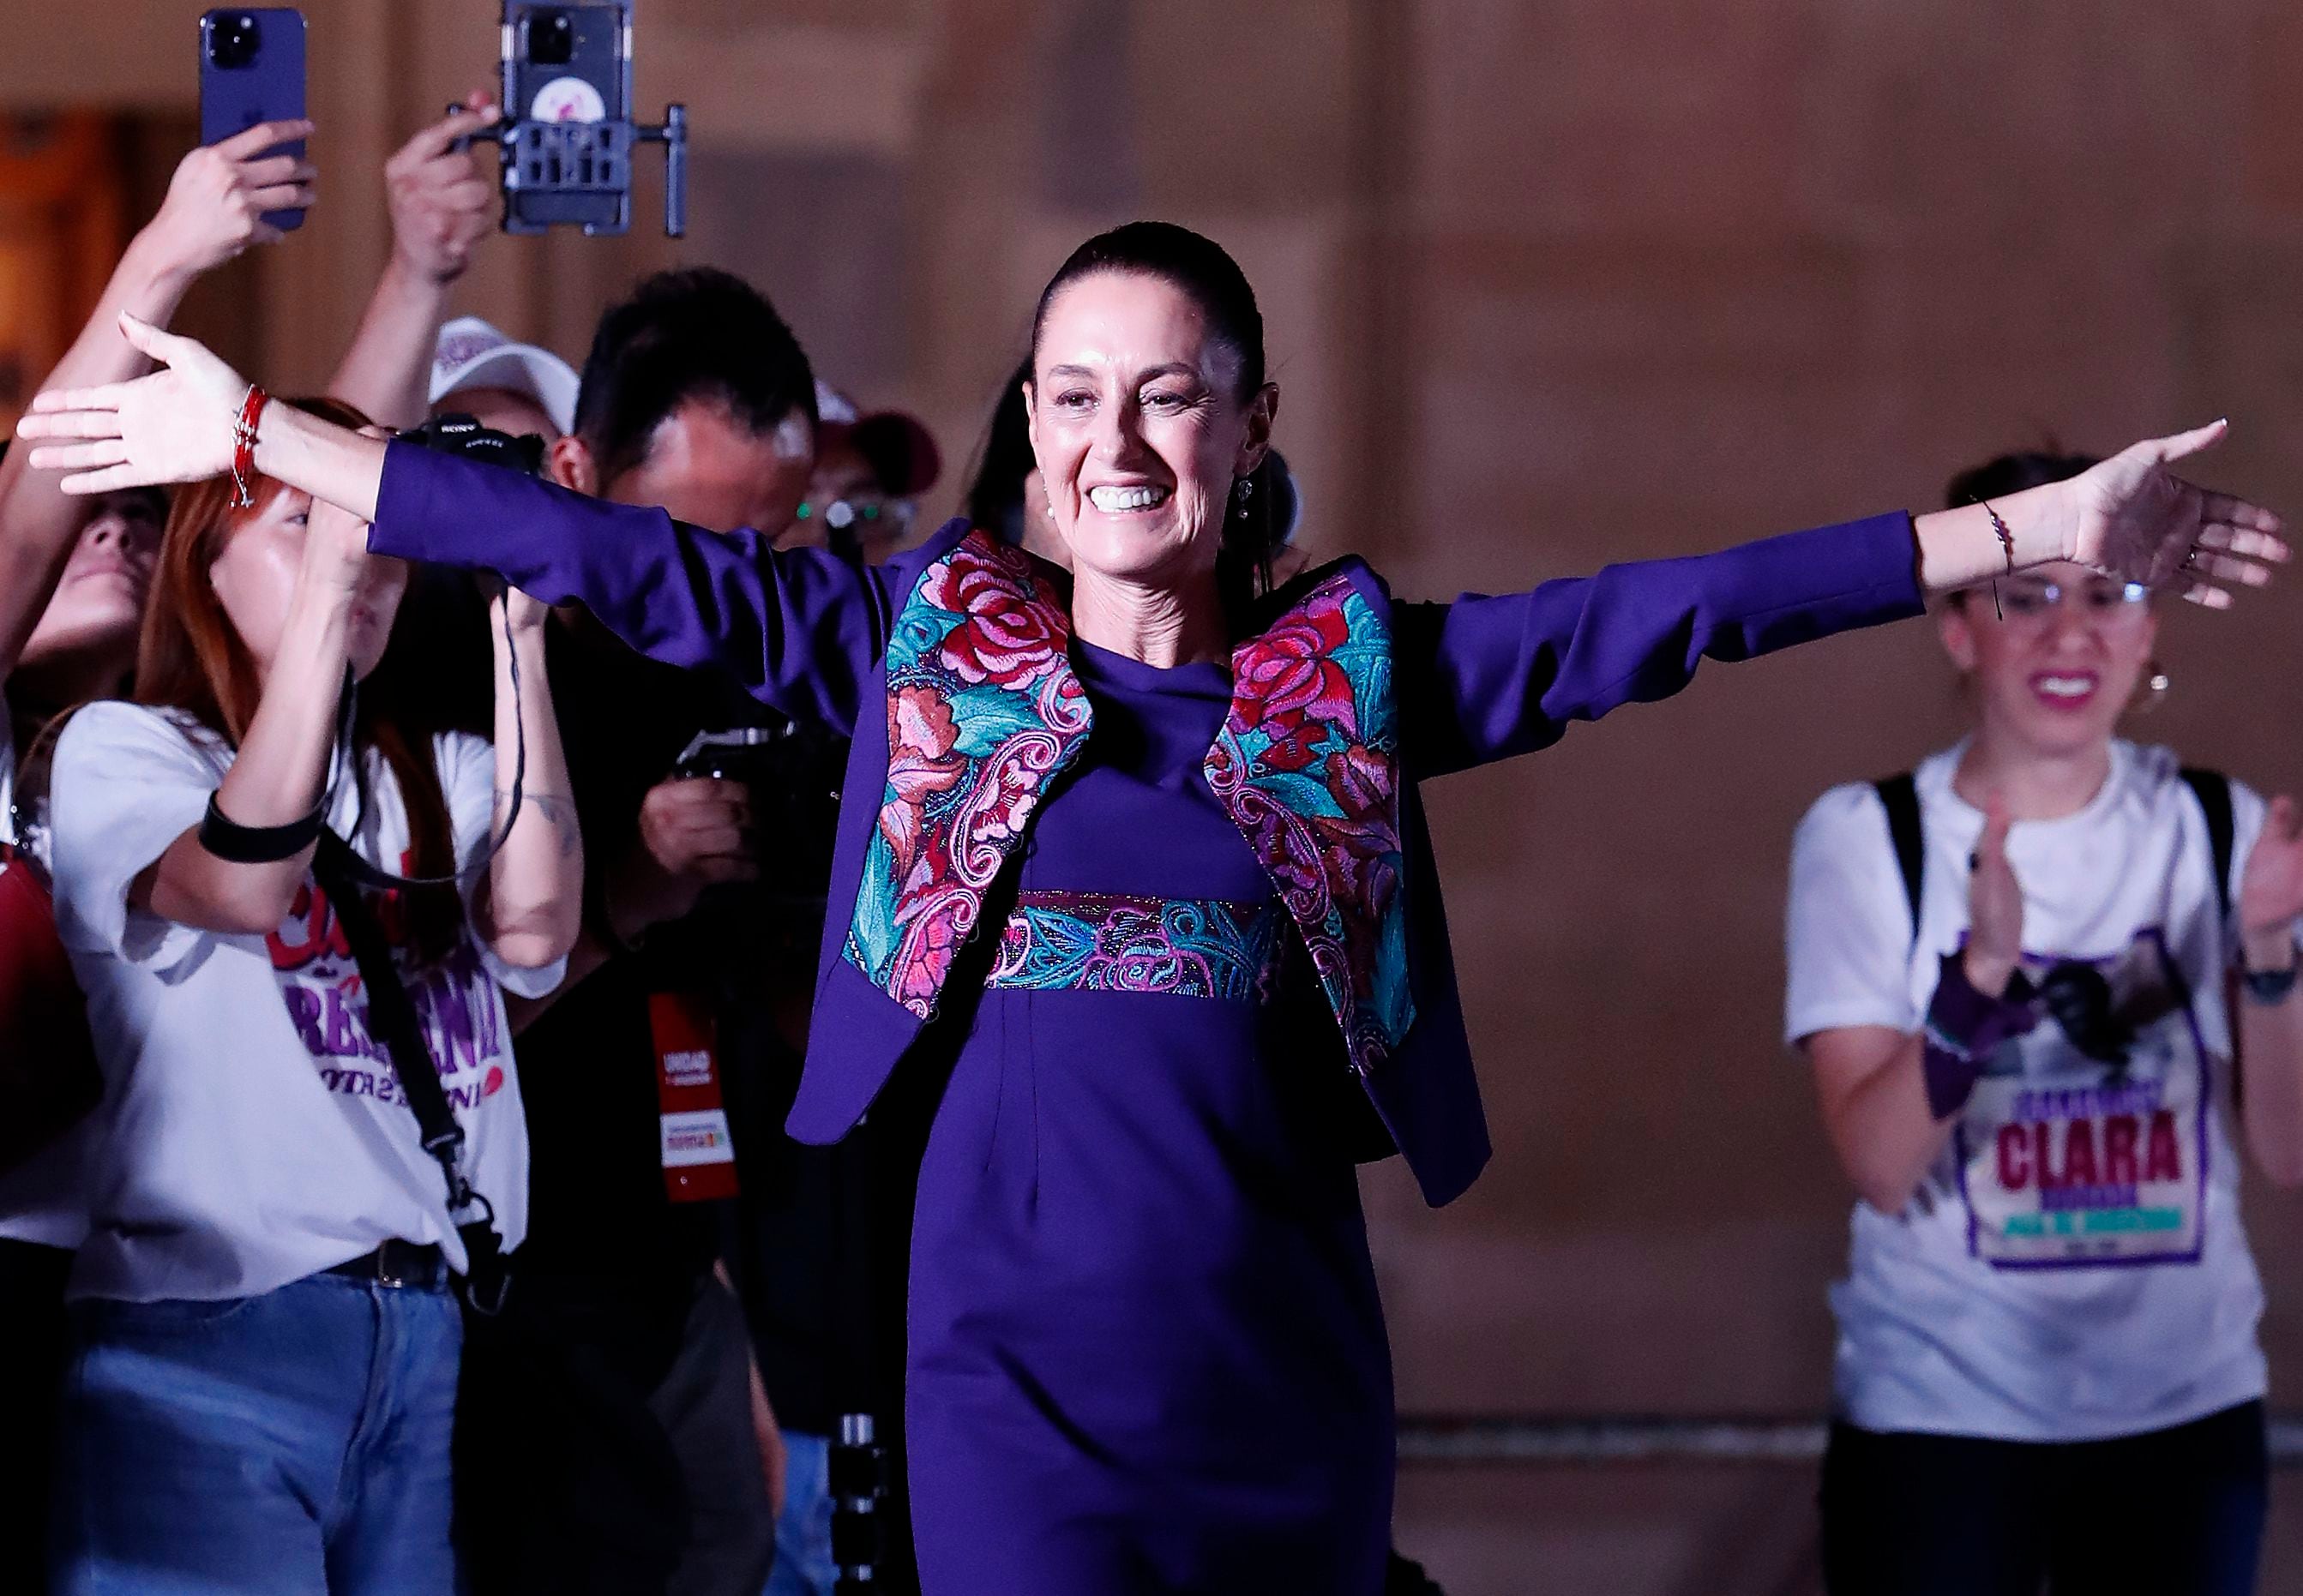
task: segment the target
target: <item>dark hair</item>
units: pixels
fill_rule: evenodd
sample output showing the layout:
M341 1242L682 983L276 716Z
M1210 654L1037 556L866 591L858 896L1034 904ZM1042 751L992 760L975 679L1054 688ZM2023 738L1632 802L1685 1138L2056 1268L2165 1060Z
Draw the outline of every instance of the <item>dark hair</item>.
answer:
M1040 297L1033 321L1031 363L1034 369L1041 336L1052 303L1062 290L1084 278L1107 272L1157 278L1189 298L1202 313L1211 336L1233 350L1240 364L1235 399L1245 403L1265 385L1266 374L1262 319L1252 287L1235 260L1215 241L1175 223L1148 221L1127 223L1092 238L1075 250L1052 276ZM1227 502L1219 557L1219 582L1236 618L1243 618L1241 602L1270 585L1270 559L1291 527L1279 517L1275 462L1270 452L1245 481L1245 500Z
M643 281L629 297L603 313L583 367L573 430L591 451L603 484L645 460L655 428L686 402L702 399L722 404L754 433L767 432L797 411L815 424L814 375L791 330L764 297L738 277L708 267L661 272Z
M969 522L1008 542L1021 540L1024 482L1036 465L1028 433L1028 420L1023 398L1023 386L1033 379L1033 358L1026 355L1000 390L985 433L964 508Z
M2048 450L2011 452L1997 457L1955 475L1946 489L1946 508L1956 508L1984 500L2003 498L2029 489L2076 477L2100 462L2093 456L2054 452L2051 447Z

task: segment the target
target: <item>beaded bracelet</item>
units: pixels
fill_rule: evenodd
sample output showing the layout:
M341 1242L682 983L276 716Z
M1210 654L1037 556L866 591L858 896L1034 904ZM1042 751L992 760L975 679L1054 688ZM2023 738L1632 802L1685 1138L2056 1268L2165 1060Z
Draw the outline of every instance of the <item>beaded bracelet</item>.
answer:
M251 481L254 475L254 454L259 417L270 397L259 387L251 382L233 424L234 451L231 467L233 487L232 508L244 509L252 506Z

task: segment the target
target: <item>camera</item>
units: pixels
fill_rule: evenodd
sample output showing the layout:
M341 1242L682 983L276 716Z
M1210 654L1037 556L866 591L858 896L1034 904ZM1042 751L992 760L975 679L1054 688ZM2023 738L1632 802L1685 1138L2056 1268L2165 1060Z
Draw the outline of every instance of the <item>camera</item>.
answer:
M242 12L215 15L207 29L207 53L210 63L219 70L241 70L250 65L261 50L262 34L258 17Z
M562 225L580 227L587 236L620 235L628 228L635 149L643 143L661 143L666 149L665 232L675 238L685 232L687 124L685 106L669 105L662 125L641 125L631 121L633 0L561 0L557 4L502 0L502 122L469 137L497 143L505 231L527 234Z
M546 441L534 434L516 436L484 426L469 414L451 412L434 416L418 426L398 433L396 438L432 450L519 471L532 476L542 476Z
M810 724L781 719L776 723L702 732L691 740L674 765L675 777L734 780L749 787L755 831L775 840L775 870L758 888L767 901L820 910L827 899L844 761L839 742Z
M529 12L522 21L520 44L527 59L536 65L562 66L570 63L574 55L576 32L574 20L565 10L540 9Z

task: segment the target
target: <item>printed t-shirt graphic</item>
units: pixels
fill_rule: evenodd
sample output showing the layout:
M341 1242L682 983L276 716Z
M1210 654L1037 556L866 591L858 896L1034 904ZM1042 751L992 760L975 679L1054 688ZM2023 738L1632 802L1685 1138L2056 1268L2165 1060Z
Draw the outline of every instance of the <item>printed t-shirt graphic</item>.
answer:
M330 1092L387 1103L405 1101L384 1046L369 1032L367 1003L359 970L324 889L308 879L299 889L286 918L266 939L271 962L291 1021ZM422 1025L427 1048L451 1107L466 1113L503 1088L505 1042L490 977L469 940L460 938L443 960L418 970L408 953L404 904L397 891L373 895L372 904ZM400 870L413 868L404 854Z
M1954 1134L1961 1194L1968 1205L1970 1252L1999 1269L2067 1268L2196 1262L2200 1255L2208 1155L2206 1120L2211 1063L2185 983L2159 930L2148 928L2115 957L2100 960L2025 960L2033 984L2052 983L2058 997L2031 1000L2043 1017L2035 1029L2003 1043L1977 1087Z

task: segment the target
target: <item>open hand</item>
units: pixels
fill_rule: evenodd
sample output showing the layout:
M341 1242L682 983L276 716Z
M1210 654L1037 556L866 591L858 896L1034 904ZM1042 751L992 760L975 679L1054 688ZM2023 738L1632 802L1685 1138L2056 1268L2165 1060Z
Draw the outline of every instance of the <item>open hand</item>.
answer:
M2192 432L2137 443L2071 480L2074 521L2069 557L2121 580L2154 589L2176 588L2189 601L2217 609L2231 605L2229 585L2264 586L2272 578L2266 562L2282 562L2289 557L2279 517L2267 509L2227 494L2206 491L2172 473L2170 465L2220 442L2229 424L2222 420Z
M266 213L308 208L314 203L315 167L297 155L270 153L282 144L309 136L314 124L301 120L262 122L213 145L192 149L178 164L160 209L145 231L169 270L188 274L202 273L236 256L249 245L272 242L283 235L262 219Z
M119 326L130 343L161 363L164 368L139 379L86 389L51 390L38 394L16 429L20 437L31 441L81 440L85 441L46 442L30 452L33 468L72 470L59 485L66 493L87 495L134 487L202 480L229 470L234 454L234 426L249 385L244 378L196 340L161 330L124 311Z
M2303 914L2303 810L2292 798L2283 795L2274 798L2243 869L2238 906L2243 953L2248 969L2266 970L2284 968L2294 960L2294 921Z
M1963 960L1970 982L1979 991L1995 997L2004 994L2020 957L2023 919L2022 891L2007 856L2006 844L2011 821L2004 796L1995 793L1987 800L1985 822L1972 858L1970 886L1970 930Z
M485 92L474 92L460 108L417 133L390 158L384 168L396 260L428 282L443 285L460 277L468 266L474 248L491 226L497 186L482 174L468 151L455 147L459 140L494 124L501 113Z

